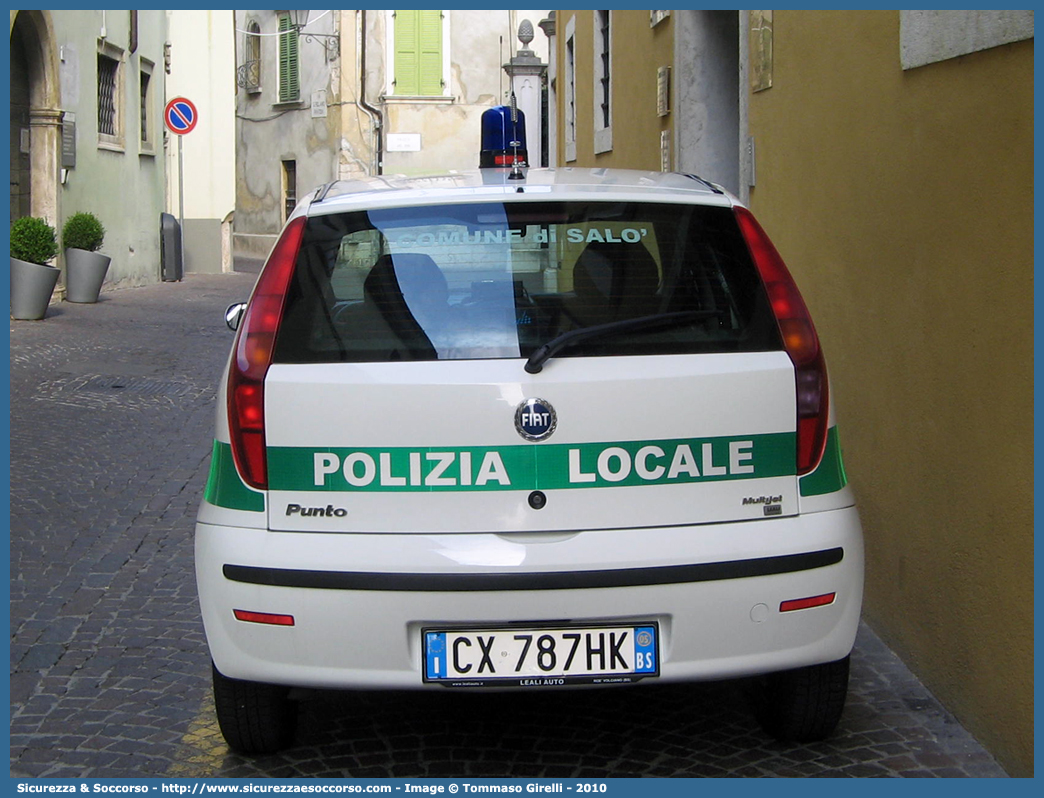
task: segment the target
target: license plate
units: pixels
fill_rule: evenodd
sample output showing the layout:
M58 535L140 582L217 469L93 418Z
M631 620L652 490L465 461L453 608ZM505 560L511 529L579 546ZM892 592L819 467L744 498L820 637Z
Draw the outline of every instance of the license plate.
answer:
M651 623L642 625L549 628L427 629L422 631L424 650L424 681L452 686L550 686L581 683L598 684L627 683L659 674L658 625Z

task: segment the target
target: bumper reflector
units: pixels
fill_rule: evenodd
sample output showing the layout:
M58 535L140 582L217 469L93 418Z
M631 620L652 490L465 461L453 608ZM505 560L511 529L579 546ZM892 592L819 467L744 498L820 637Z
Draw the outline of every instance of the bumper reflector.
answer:
M780 604L780 612L785 612L816 607L825 606L833 603L837 593L829 593L827 594L805 598L785 601Z
M234 610L234 616L240 621L272 625L289 626L295 626L294 616L290 615L278 614L256 612L241 610Z

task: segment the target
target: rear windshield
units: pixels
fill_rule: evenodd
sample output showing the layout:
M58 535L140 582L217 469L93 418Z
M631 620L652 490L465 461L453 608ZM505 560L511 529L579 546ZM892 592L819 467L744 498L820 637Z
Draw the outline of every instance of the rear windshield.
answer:
M275 363L355 362L521 358L565 333L595 327L556 351L556 357L648 355L780 350L779 331L731 209L673 204L575 202L555 203L519 202L405 207L309 218L277 337Z

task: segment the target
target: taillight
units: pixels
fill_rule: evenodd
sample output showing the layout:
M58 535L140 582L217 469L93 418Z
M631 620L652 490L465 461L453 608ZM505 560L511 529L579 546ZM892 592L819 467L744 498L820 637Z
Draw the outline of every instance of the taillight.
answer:
M264 380L271 362L275 340L289 283L303 236L305 217L299 217L289 224L276 244L260 274L238 332L231 363L227 397L228 419L233 457L240 475L248 485L261 490L267 489L267 475L264 422Z
M828 383L825 364L811 316L784 262L769 238L749 210L736 207L735 213L743 235L766 289L787 352L795 368L797 408L797 474L803 475L815 469L822 458L826 443L829 408Z

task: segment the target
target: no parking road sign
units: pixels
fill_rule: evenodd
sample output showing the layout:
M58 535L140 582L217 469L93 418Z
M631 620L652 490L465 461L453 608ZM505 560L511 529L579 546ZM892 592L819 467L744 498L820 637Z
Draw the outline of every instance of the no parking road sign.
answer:
M172 133L180 135L186 134L192 131L198 122L198 112L194 104L186 98L178 97L169 101L165 108L164 117L166 126Z
M179 234L181 242L180 252L184 253L184 185L182 143L184 134L190 133L198 123L199 116L195 105L185 97L176 97L167 103L164 113L164 121L167 129L172 133L178 135L178 185L179 207Z

